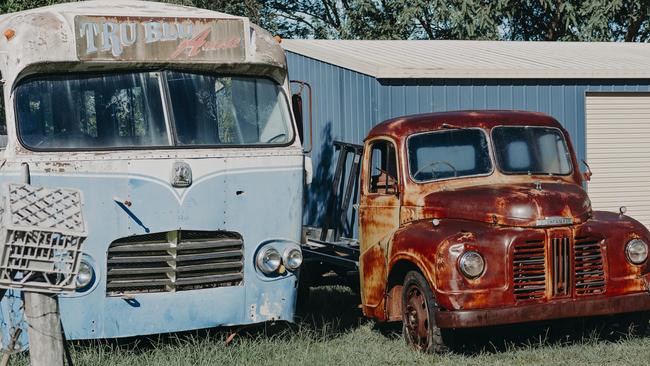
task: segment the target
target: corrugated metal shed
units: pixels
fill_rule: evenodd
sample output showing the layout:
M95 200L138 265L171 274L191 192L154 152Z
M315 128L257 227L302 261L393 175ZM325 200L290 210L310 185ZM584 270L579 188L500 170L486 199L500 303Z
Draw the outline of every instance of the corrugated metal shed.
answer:
M508 109L537 111L549 114L559 120L570 133L580 159L586 156L585 131L586 94L609 93L650 92L650 44L599 44L591 45L571 43L558 44L513 42L423 41L321 41L310 40L287 41L281 43L287 52L290 77L310 82L314 89L314 153L315 182L309 190L307 223L318 223L322 217L323 202L331 187L323 184L331 177L333 167L331 141L336 139L360 144L372 126L384 120L402 115L439 111L478 109ZM497 77L492 70L502 68L507 63L510 72ZM486 45L483 51L472 50L471 44ZM525 71L533 69L541 73L535 77ZM438 44L445 44L445 49L436 49ZM555 76L540 77L544 73ZM603 53L596 56L598 48ZM430 48L419 46L429 44ZM399 47L391 48L392 43Z
M286 40L282 44L286 50L380 79L389 78L522 78L530 79L539 78L555 79L572 78L650 78L648 63L650 59L650 45L641 43L567 42L514 42L492 41L420 41Z

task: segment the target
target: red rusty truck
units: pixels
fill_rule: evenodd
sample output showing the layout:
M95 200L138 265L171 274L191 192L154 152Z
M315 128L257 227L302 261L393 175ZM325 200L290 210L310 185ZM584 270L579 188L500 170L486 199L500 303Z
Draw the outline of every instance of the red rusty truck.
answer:
M303 249L306 259L304 280L313 283L316 274L333 271L339 274L359 273L363 314L380 322L402 321L404 338L414 349L430 352L443 351L455 329L613 314L620 324L642 331L647 327L650 307L650 270L647 259L650 234L645 227L623 213L594 211L583 185L591 172L582 174L567 131L553 118L541 113L506 111L467 111L415 115L388 120L374 127L361 146L338 143L339 159L333 184L334 197L327 212L335 212L319 230L309 229ZM354 204L355 169L360 172L358 204ZM358 240L350 239L354 231L347 218L358 219Z

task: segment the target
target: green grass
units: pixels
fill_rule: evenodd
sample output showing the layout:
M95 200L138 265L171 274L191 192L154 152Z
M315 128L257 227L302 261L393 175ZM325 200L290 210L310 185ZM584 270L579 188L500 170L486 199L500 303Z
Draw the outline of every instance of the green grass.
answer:
M459 335L466 346L453 353L442 355L427 355L414 352L407 348L396 330L379 326L362 318L356 305L356 295L340 288L320 290L310 308L319 310L308 314L295 326L265 326L253 328L225 329L129 340L118 343L110 342L77 344L72 347L72 354L75 365L119 366L154 365L333 365L506 365L568 364L573 365L604 364L648 365L650 358L650 337L636 339L624 336L616 341L604 341L591 333L565 337L566 322L520 327L505 327ZM28 355L15 355L11 364L28 365ZM233 332L237 335L226 345L227 336Z

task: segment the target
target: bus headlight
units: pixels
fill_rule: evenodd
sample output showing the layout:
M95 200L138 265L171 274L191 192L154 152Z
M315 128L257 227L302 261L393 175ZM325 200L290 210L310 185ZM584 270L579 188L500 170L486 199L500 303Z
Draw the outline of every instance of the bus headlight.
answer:
M256 259L256 264L259 270L265 274L269 275L278 270L282 262L282 258L278 250L273 247L269 246L261 249L258 253Z
M629 262L636 265L641 264L647 260L648 254L648 246L643 240L639 239L632 239L626 244L625 251L626 256Z
M76 287L77 291L82 291L90 287L94 281L95 275L93 267L89 263L82 259L81 264L80 262L79 270L76 277Z
M285 265L288 270L293 271L297 270L303 262L303 257L302 253L300 249L296 247L291 247L284 251L283 260Z
M482 275L485 268L485 263L483 258L478 252L472 251L468 251L463 254L460 259L459 264L459 268L463 275L470 279L474 279Z

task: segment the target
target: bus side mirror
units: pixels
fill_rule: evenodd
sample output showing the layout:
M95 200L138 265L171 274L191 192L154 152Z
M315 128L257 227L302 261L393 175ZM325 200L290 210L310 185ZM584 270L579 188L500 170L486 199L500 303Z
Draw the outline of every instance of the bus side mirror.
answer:
M298 130L298 134L304 150L306 154L310 153L312 149L313 139L313 116L312 89L310 84L303 81L295 80L291 80L290 82L299 86L298 91L292 95L292 107L294 115L295 116ZM302 94L305 87L307 88L308 95L309 115L309 143L308 148L305 148L306 142L304 136L304 125L303 102Z
M304 126L302 102L302 96L297 93L292 95L292 108L296 121L298 132L297 130L301 143L305 144L304 143Z

